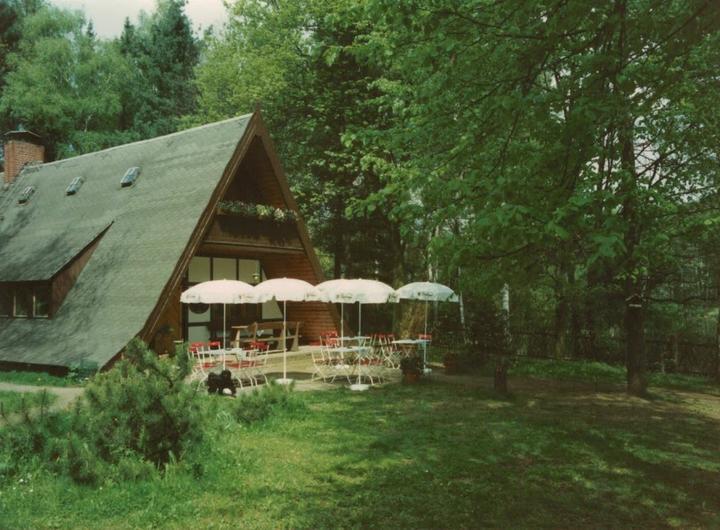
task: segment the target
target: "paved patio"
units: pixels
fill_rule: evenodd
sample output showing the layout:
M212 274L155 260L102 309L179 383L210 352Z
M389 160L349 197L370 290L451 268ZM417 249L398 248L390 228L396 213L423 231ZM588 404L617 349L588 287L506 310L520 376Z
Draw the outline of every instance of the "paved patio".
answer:
M332 383L328 383L312 378L314 371L312 356L313 351L318 351L317 346L300 346L299 351L295 352L288 352L287 363L287 376L295 381L295 389L298 391L329 390L349 385L347 379L339 377ZM280 379L283 373L283 354L270 354L266 371L269 380ZM385 384L399 382L401 378L399 370L387 370ZM253 387L245 387L237 391L251 391Z

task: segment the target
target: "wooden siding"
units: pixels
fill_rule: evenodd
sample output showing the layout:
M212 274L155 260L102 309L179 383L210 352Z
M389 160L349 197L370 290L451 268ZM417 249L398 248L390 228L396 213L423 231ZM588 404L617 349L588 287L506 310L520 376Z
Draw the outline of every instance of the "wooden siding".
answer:
M52 280L51 295L51 306L50 315L52 316L57 312L66 296L75 283L78 277L92 255L106 231L103 231L98 237L79 254L76 258L60 271L55 276Z
M302 322L301 327L302 342L316 341L322 332L338 329L332 314L332 305L324 303L287 303L287 320ZM296 256L265 256L260 259L263 268L268 278L278 278L285 277L301 279L313 284L318 283L318 278L308 258L305 254Z
M297 250L304 250L294 224L288 223L279 224L270 220L249 219L231 215L217 214L206 236L203 241L217 244L230 243L234 245L245 245L260 248L285 248Z
M159 354L169 354L173 353L175 348L174 341L184 339L182 335L183 325L183 308L180 302L180 297L182 289L179 285L171 295L171 299L178 302L168 304L164 312L159 319L159 324L156 333L152 340L151 345L154 351Z

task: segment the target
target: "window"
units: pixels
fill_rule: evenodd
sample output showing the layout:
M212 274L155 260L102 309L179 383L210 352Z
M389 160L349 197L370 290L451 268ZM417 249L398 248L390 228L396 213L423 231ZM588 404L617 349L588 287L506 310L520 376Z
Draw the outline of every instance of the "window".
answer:
M190 342L222 338L223 322L223 315L226 319L225 328L228 333L228 339L232 337L231 325L244 324L263 319L275 319L282 318L282 313L277 301L273 300L262 304L235 304L226 306L224 315L222 305L188 304L184 305L184 316L185 336ZM196 256L191 259L188 268L186 287L205 281L226 279L243 281L247 283L254 284L265 278L258 260L217 257Z
M26 285L17 285L14 290L14 309L13 316L20 318L27 318L32 316L33 296L32 289Z
M191 259L188 270L188 282L191 284L198 283L211 280L211 259L207 257L198 257L196 256Z
M50 300L51 298L49 286L45 285L34 286L33 293L33 318L48 318L50 311Z
M49 282L20 282L16 283L0 283L0 317L7 318L49 318L51 307L51 286Z
M10 287L5 285L0 285L0 317L8 317L12 316L13 310L13 295L12 291Z
M125 174L121 180L121 187L128 187L132 186L135 182L140 173L140 167L132 167L127 170Z
M66 195L70 196L71 195L75 195L79 189L83 182L83 181L82 177L75 177L71 182L66 189Z
M32 186L27 186L23 191L18 199L18 204L26 204L29 200L32 195L35 191L35 188Z

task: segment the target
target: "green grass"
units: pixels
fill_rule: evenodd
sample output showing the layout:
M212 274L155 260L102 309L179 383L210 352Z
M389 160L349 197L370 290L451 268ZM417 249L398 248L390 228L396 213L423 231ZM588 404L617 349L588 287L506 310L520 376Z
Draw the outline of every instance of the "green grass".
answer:
M80 384L77 380L69 377L62 377L54 376L44 372L8 371L0 371L0 382L10 383L23 385L64 387L73 386L79 386Z
M28 409L40 406L44 399L44 403L47 407L54 402L58 397L54 394L39 392L33 392L23 393L8 391L0 391L0 409L6 414L12 414L21 411L23 402Z
M541 379L610 384L626 384L626 372L624 367L598 362L519 358L510 371L510 376L528 376ZM649 379L649 387L670 388L720 394L720 385L716 382L704 377L680 374L651 373Z
M277 414L264 421L246 426L233 419L234 400L207 397L208 441L200 452L201 465L178 464L164 475L137 482L106 482L100 487L80 487L65 478L34 469L0 483L0 526L10 528L347 528L374 527L401 528L554 527L717 527L720 523L720 451L720 398L694 395L693 402L669 390L658 391L665 399L642 401L617 392L596 394L584 390L555 392L545 384L518 392L511 399L501 399L485 388L434 383L411 386L394 385L358 394L343 390L301 394L307 406L294 413Z

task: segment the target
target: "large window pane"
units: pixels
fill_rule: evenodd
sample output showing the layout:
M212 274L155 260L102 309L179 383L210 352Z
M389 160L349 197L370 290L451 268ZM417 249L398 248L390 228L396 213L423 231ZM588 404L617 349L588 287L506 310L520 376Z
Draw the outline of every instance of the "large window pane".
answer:
M230 280L235 280L237 275L236 267L237 263L235 258L213 258L213 280L219 280L223 279Z
M13 297L12 288L7 285L0 285L0 317L8 317L12 315L13 309Z
M282 309L281 305L275 300L271 300L262 304L262 318L266 320L271 319L276 320L280 320L283 318Z
M209 327L205 326L188 326L188 335L187 339L189 343L196 342L205 342L209 341L210 337L210 332Z
M210 306L206 304L188 304L188 323L200 323L209 322L211 318Z
M34 300L33 317L48 317L50 308L50 290L48 286L36 286L34 289Z
M14 310L14 317L27 317L31 315L33 300L33 296L32 289L28 286L23 285L18 287L15 289Z
M259 267L259 262L256 260L239 259L238 262L239 271L239 275L238 279L247 283L253 284L258 282L258 278L256 277Z
M197 283L211 280L210 258L206 257L200 257L196 256L191 259L188 269L188 281L191 283Z

